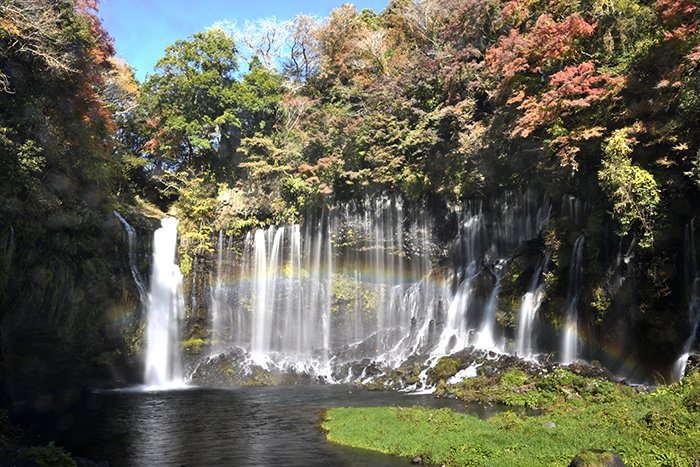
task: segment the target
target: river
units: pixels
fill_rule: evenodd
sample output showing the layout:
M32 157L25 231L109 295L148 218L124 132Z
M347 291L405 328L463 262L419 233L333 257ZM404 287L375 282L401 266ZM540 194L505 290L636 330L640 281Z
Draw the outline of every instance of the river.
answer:
M414 406L449 407L464 410L465 405L454 401L437 399L430 395L419 395L382 391L369 391L346 385L311 385L307 386L245 388L226 390L196 388L170 391L119 390L91 393L77 415L66 415L55 421L62 430L52 429L44 435L77 454L97 461L108 460L112 467L127 466L385 466L411 465L409 460L337 445L327 441L319 427L323 409L341 406ZM470 407L469 412L484 416L486 411L478 407Z

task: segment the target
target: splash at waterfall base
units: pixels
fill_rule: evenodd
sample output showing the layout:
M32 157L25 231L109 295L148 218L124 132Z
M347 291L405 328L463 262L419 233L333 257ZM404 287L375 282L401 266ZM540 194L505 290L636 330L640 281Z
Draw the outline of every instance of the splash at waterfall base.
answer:
M472 201L456 207L434 200L411 204L393 196L382 195L341 203L307 214L302 224L285 224L255 229L240 237L221 229L212 244L213 253L193 258L184 282L186 318L183 346L186 379L195 384L225 386L303 381L338 382L364 381L419 358L430 368L438 358L467 349L494 355L497 360L511 354L527 360L575 362L582 360L599 361L618 375L638 381L653 379L650 375L667 375L680 350L673 347L688 331L674 326L652 336L664 339L665 352L648 352L647 335L639 321L645 316L626 311L638 301L639 272L627 246L606 240L609 232L583 219L584 204L568 196L560 205L532 192L508 193L488 201ZM583 242L597 255L581 254ZM610 278L601 283L591 272Z

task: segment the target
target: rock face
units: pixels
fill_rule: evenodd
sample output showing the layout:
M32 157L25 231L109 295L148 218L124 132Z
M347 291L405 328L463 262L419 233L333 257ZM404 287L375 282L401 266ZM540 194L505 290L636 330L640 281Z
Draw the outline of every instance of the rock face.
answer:
M625 467L626 465L622 460L619 455L613 452L593 449L579 453L571 462L569 467Z
M139 295L130 267L127 237L123 227L110 211L90 212L75 228L54 230L40 224L35 225L31 232L17 230L12 242L12 256L6 257L0 251L0 263L8 262L11 281L0 286L0 308L2 316L0 343L0 405L12 405L28 410L50 397L54 400L73 396L67 394L93 387L110 387L138 383L141 377L139 351L142 316ZM139 238L135 247L136 263L140 271L147 271L150 239L149 221L144 219L138 225ZM6 232L0 226L0 237Z
M684 376L688 376L691 372L700 371L700 354L691 354L688 358Z

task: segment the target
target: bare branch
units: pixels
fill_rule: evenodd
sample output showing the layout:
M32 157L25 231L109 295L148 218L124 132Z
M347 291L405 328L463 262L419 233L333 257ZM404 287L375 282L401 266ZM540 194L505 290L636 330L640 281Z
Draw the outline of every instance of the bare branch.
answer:
M63 19L60 14L57 0L7 0L0 8L0 27L11 37L10 49L17 53L25 53L33 56L43 62L49 70L61 73L74 73L78 72L71 66L71 57L62 51L66 49L59 35Z

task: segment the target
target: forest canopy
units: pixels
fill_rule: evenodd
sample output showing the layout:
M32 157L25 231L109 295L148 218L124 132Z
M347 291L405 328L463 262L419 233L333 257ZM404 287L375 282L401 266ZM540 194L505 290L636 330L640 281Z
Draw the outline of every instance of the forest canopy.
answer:
M700 182L700 148L696 128L700 99L697 68L700 62L699 7L691 0L628 1L600 0L571 2L471 0L393 0L383 12L358 11L350 4L336 9L322 21L301 14L287 22L261 21L238 28L225 22L172 45L140 88L136 104L123 116L125 123L116 138L125 162L141 157L138 176L132 178L131 193L140 193L150 184L163 184L171 201L186 192L194 179L208 186L206 197L229 199L232 192L245 197L245 207L232 211L218 201L196 215L227 229L244 222L265 223L298 220L308 207L386 189L415 200L429 194L456 201L526 184L557 192L582 190L617 223L619 234L651 248L654 228L675 197L696 192ZM625 134L625 156L612 155L614 145Z
M109 156L109 168L84 166L92 180L118 184L120 196L159 196L171 201L178 199L194 177L202 180L213 198L227 189L245 193L249 209L240 211L262 223L297 219L308 205L389 189L414 200L429 193L455 200L483 195L503 187L516 187L526 180L574 191L581 186L594 187L623 233L647 237L653 229L659 203L673 193L696 190L700 182L700 148L696 128L700 105L697 67L700 61L699 8L693 0L624 1L600 0L570 2L471 0L393 0L382 13L343 5L321 20L300 14L287 22L263 20L239 28L225 22L170 45L145 82L137 83L127 63L115 58L111 39L100 23L96 1L11 0L2 5L2 64L0 71L4 109L25 108L36 111L3 115L4 174L18 174L4 187L18 191L21 182L66 159L87 163L99 153ZM641 215L639 203L622 203L608 173L633 170L661 197ZM625 157L610 157L606 149L623 131L634 141ZM64 96L71 110L54 115L37 95ZM71 156L60 157L52 145L71 149ZM36 138L47 125L53 141ZM81 129L69 123L71 114L85 124ZM223 215L221 225L233 222Z

